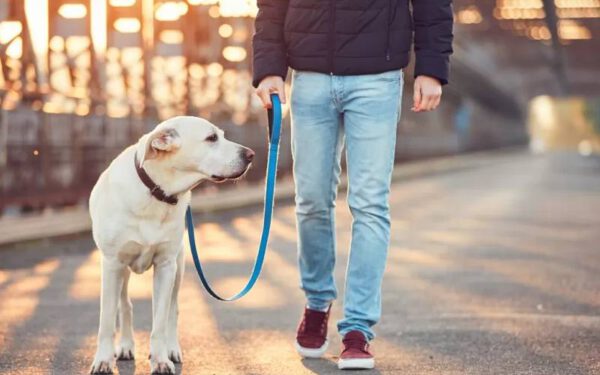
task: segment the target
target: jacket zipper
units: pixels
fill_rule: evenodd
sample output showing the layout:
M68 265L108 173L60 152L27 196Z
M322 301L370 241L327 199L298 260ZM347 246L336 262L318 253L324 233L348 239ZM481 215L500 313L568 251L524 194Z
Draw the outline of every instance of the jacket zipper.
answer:
M335 0L330 0L330 22L329 37L328 60L330 74L332 75L334 74L333 57L335 45L335 34L334 36L335 30Z
M392 0L388 0L388 15L386 33L386 61L390 61L391 60L390 49L390 42L391 24L393 20L392 15Z

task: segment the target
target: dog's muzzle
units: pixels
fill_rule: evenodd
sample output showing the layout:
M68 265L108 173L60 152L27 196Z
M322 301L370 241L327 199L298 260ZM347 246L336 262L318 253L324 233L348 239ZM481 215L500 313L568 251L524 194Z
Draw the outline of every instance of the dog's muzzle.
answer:
M226 176L216 175L211 175L210 179L213 182L219 183L228 180L236 180L242 177L248 170L250 166L255 155L255 151L245 147L240 150L240 157L245 165L243 169L240 172L233 175Z

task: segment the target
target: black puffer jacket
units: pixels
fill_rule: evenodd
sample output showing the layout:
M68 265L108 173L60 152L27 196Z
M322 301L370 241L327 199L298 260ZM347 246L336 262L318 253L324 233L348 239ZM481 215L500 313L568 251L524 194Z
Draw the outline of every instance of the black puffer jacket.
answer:
M414 30L414 41L416 57L415 75L426 75L438 78L443 84L447 83L448 75L449 56L452 52L452 35L453 16L451 0L412 0L412 15L409 6L409 0L258 0L259 11L255 22L256 30L253 40L254 58L253 83L255 87L265 76L272 75L286 76L288 67L296 69L343 75L352 75L378 73L405 67L408 63Z

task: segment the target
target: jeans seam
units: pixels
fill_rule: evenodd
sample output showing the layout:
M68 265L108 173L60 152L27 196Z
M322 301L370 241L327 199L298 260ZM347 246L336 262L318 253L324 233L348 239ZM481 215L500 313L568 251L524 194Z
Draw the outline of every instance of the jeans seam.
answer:
M340 82L342 80L339 80L337 76L333 75L330 75L330 93L334 107L338 112L342 110L342 106L341 99L340 95L338 95L336 84Z
M331 175L330 176L330 201L333 202L333 207L329 207L329 227L331 243L331 247L330 250L332 254L330 267L332 270L332 275L329 276L333 279L334 289L334 299L337 298L337 292L335 286L335 280L333 276L335 264L336 255L334 219L334 210L335 204L337 184L335 184L336 175L335 170L338 164L337 156L340 132L340 124L338 123L336 128L336 132L335 143L333 149L332 161L333 161L330 171Z

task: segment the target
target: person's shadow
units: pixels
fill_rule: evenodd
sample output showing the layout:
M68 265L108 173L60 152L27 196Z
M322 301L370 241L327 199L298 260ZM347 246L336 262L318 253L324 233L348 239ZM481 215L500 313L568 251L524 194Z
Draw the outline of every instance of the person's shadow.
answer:
M304 367L316 374L338 374L339 372L337 367L337 363L334 358L329 358L311 359L303 358L301 361ZM344 374L356 374L360 373L362 375L381 375L381 372L377 368L370 370L344 370Z

